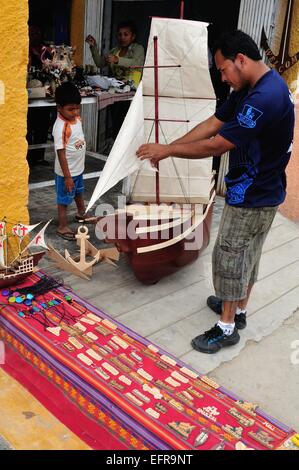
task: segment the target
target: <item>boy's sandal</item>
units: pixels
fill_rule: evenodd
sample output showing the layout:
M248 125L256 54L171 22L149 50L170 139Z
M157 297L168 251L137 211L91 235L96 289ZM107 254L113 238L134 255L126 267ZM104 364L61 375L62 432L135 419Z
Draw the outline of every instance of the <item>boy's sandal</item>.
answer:
M95 224L98 222L99 218L100 217L91 216L87 214L80 216L78 214L74 216L76 217L75 218L76 222L87 224Z
M75 235L75 233L71 232L64 232L66 233L58 232L57 230L57 235L63 239L66 240L70 241L74 241L76 240Z

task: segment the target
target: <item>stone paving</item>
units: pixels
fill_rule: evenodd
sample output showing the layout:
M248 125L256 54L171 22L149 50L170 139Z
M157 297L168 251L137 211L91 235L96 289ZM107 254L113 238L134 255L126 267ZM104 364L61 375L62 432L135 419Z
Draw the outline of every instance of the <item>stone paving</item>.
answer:
M205 355L192 350L190 340L196 335L210 328L218 319L206 306L206 297L213 293L211 278L211 255L224 202L222 198L216 200L210 245L198 260L172 276L164 279L154 286L144 286L136 280L124 255L120 260L117 269L104 263L96 267L91 281L86 281L59 270L45 258L39 266L50 274L60 277L81 296L103 310L108 314L201 372L210 374L224 386L231 389L248 401L259 403L267 412L289 425L299 429L299 420L296 403L298 398L299 366L292 362L292 347L299 338L299 285L299 225L288 220L278 213L264 246L258 282L255 287L249 305L248 326L241 334L240 344L213 355ZM75 244L56 237L56 208L54 187L31 190L29 207L32 223L42 220L54 219L47 232L48 239L61 253L66 248L72 253L77 253ZM100 201L115 205L121 187L117 187ZM86 202L92 193L96 179L86 180ZM106 245L99 241L91 229L91 241L100 248ZM70 219L73 220L76 210L75 206L70 209ZM74 230L78 225L72 221L71 226Z

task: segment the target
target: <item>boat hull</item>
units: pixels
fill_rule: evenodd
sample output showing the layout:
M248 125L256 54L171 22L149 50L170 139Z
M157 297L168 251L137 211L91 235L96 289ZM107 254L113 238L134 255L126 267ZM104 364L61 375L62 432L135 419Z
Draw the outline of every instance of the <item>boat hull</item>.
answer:
M150 225L163 224L162 220L152 221L143 220L134 223L133 217L129 215L123 216L116 215L108 216L105 220L104 230L106 234L106 242L115 244L119 251L126 254L135 275L138 280L145 284L152 284L156 283L164 277L168 276L176 272L183 267L195 261L208 245L210 240L210 233L212 220L213 204L209 208L206 216L203 221L193 230L189 236L167 246L157 249L153 248L154 246L167 245L167 241L170 241L176 238L178 233L184 233L189 230L192 224L191 219L174 228L138 235L135 228L143 228ZM123 235L128 235L128 229L131 225L130 234L135 233L135 237ZM140 249L146 250L149 247L151 251L140 253Z
M25 280L28 276L32 274L33 270L30 271L25 273L19 274L18 273L14 274L9 274L9 276L2 278L0 278L0 289L4 288L20 283ZM43 252L39 252L30 255L33 257L33 263L34 267L37 266L37 265L40 260L45 254L44 250Z

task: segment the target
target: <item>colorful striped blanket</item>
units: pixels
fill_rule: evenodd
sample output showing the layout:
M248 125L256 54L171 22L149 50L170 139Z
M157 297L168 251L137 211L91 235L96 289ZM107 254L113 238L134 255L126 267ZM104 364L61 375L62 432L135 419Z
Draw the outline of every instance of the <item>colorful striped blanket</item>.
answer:
M296 449L294 441L295 431L270 417L255 405L245 402L210 379L189 367L77 296L74 292L60 286L42 295L28 293L45 274L37 273L28 278L26 282L9 292L0 292L0 337L6 344L6 361L3 367L35 395L62 421L92 447L96 449L177 450L191 450ZM22 287L28 287L26 295Z

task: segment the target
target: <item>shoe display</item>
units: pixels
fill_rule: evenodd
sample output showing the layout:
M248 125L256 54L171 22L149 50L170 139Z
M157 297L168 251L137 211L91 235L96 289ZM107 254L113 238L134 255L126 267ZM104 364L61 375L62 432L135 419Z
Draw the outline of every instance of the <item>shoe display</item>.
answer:
M208 354L212 354L217 352L224 347L232 346L237 344L240 340L239 334L236 327L231 335L226 335L220 327L216 324L214 327L207 331L203 334L196 337L192 340L191 344L194 349L200 352Z
M217 314L220 315L222 314L222 300L218 297L212 295L207 298L207 306L213 311ZM234 319L235 325L238 330L241 330L247 327L246 313L241 313L237 315L236 314Z

